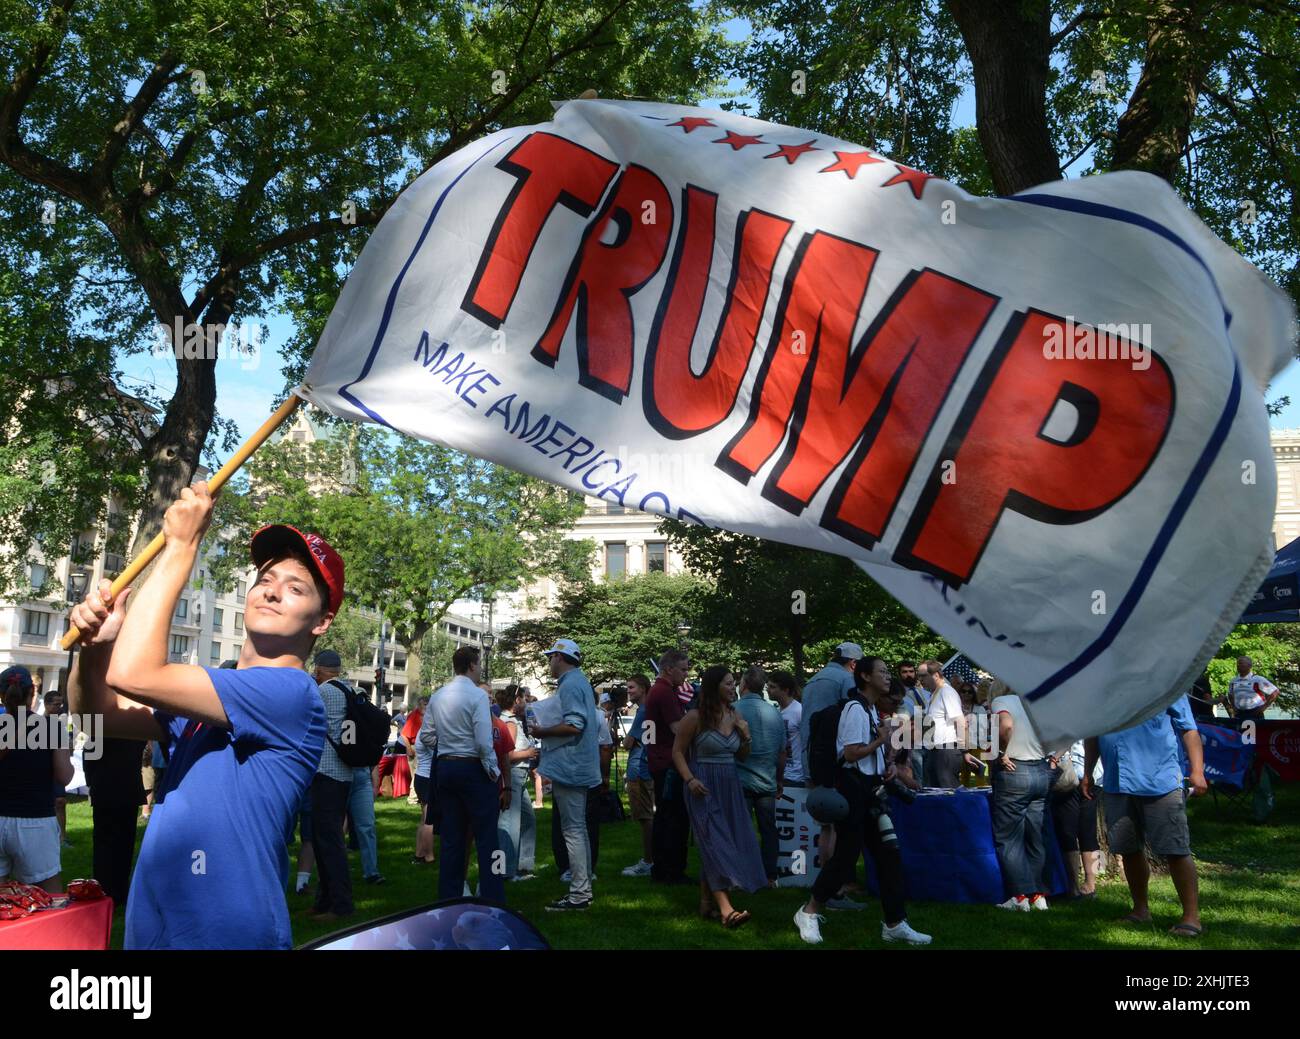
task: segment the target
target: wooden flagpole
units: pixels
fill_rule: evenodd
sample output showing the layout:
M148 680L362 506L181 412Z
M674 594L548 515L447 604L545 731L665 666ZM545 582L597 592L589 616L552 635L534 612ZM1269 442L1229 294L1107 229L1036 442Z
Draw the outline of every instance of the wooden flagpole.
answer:
M296 394L292 394L207 482L210 493L215 494L241 467L248 458L294 413L302 400ZM144 569L161 551L165 544L165 535L160 531L149 544L112 583L111 593L114 598L126 587L137 578ZM69 650L82 634L72 625L62 638L62 649Z

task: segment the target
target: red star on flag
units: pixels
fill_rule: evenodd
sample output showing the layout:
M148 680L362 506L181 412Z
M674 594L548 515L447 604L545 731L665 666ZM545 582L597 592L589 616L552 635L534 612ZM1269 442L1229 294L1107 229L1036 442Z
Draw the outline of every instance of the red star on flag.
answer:
M683 117L678 122L667 124L670 127L678 126L683 128L684 132L689 134L696 128L703 126L715 126L712 120L704 117Z
M852 180L861 166L884 161L866 151L860 152L849 152L833 151L838 161L818 171L822 173L840 171L844 172Z
M892 177L881 186L885 187L905 183L909 186L915 198L920 199L923 193L925 182L930 179L933 175L907 167L898 163L894 163L899 172Z
M767 159L781 157L785 158L788 164L793 164L801 155L813 150L821 150L813 146L813 140L803 144L795 145L779 145L776 151L763 157Z
M740 150L744 147L753 144L763 143L760 136L753 136L741 135L733 131L728 131L724 138L714 140L712 143L719 143L728 144L736 151Z

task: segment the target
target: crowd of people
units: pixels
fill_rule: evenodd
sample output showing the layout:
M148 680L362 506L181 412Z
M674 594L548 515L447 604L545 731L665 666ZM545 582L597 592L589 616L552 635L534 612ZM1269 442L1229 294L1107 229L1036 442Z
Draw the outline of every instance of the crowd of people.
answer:
M752 918L733 898L777 888L779 845L775 811L786 790L801 786L822 826L817 845L823 865L793 922L805 942L820 942L825 910L858 910L857 862L865 852L876 866L884 941L931 942L907 921L903 856L889 817L891 796L908 800L923 788L952 789L991 764L993 833L1009 911L1048 910L1048 816L1069 863L1070 896L1095 898L1100 805L1110 851L1121 858L1132 899L1130 922L1149 922L1147 848L1166 860L1184 912L1170 933L1194 938L1201 930L1184 795L1206 792L1200 741L1188 696L1140 725L1058 749L1041 746L1020 697L999 680L951 683L937 660L890 664L846 641L803 687L789 672L710 665L697 674L683 649L663 652L654 677L627 675L625 706L592 688L578 644L562 637L544 652L555 692L543 701L517 685L496 692L483 680L479 650L463 646L452 655L453 679L395 723L376 766L360 765L346 749L352 690L333 651L310 654L343 600L344 562L321 538L280 524L261 529L250 544L259 577L247 595L246 639L240 659L218 669L170 663L166 651L170 619L211 516L212 500L201 483L172 504L163 521L168 546L129 614L105 582L71 612L83 639L66 702L45 700L47 709L103 717L103 751L86 771L94 809L95 871L112 898L127 905L126 947L289 947L285 854L296 821L302 844L293 889L305 893L315 872L312 917L332 922L355 913L348 844L361 853L363 882L381 885L373 804L384 780L411 776L421 809L411 862L418 867L438 863L438 898L468 896L470 856L477 858L477 897L501 905L508 885L538 878L537 816L546 783L552 800L552 858L565 889L546 909L582 913L594 900L602 821L624 811L609 785L616 744L627 752L624 790L640 839L639 859L621 872L656 884L697 886L700 917L734 930ZM71 776L67 749L0 749L0 875L61 891L62 827L57 804ZM1278 691L1243 658L1226 697L1231 713L1249 723L1274 702ZM0 696L8 712L33 711L37 689L25 668L0 673ZM130 866L138 811L149 821L133 874ZM698 850L698 878L686 872L691 838ZM1209 693L1204 679L1191 693L1202 706Z

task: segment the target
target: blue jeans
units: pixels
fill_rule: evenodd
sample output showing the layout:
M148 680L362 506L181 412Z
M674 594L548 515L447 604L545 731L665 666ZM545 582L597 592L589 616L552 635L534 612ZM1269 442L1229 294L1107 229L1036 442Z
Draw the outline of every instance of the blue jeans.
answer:
M775 793L765 794L745 789L744 794L747 807L751 808L756 819L758 827L762 860L766 876L770 881L778 877L779 838L776 824L775 811Z
M1007 895L1030 895L1047 890L1049 883L1046 877L1047 853L1045 838L1045 807L1053 777L1045 761L1015 761L1016 770L1011 772L995 767L992 780L993 793L992 816L994 839Z
M358 767L353 770L353 777L349 801L349 812L354 833L359 843L363 877L368 878L378 874L377 845L373 787L370 768Z
M443 857L439 872L438 898L443 900L461 897L466 879L467 834L472 828L478 856L480 898L491 903L505 905L505 880L504 861L499 862L497 828L499 805L497 783L489 777L478 760L443 758L438 761L436 770L437 800L441 810Z
M506 877L511 877L521 870L532 872L535 867L536 818L528 783L530 772L526 769L511 769L510 776L512 793L510 807L498 815L498 844L506 853Z

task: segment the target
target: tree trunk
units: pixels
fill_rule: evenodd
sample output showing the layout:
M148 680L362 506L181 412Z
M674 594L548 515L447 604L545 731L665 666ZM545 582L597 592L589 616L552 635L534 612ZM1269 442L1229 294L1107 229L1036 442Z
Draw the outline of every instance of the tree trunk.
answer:
M1209 5L1203 0L1159 3L1149 25L1143 70L1125 111L1118 121L1112 169L1131 169L1149 172L1173 183L1186 146L1201 87L1208 65L1210 48L1205 45L1203 24Z
M795 679L801 686L804 680L805 668L803 623L799 615L792 615L790 623L790 636Z
M145 445L149 483L148 496L142 509L131 551L132 556L138 554L161 529L163 514L184 488L190 485L199 462L201 451L215 416L216 385L214 360L205 359L177 360L177 387L157 432Z
M977 130L997 194L1007 195L1060 178L1059 158L1052 142L1046 111L1046 86L1051 50L1051 7L1045 0L947 0L947 6L961 33L973 66L976 101Z

